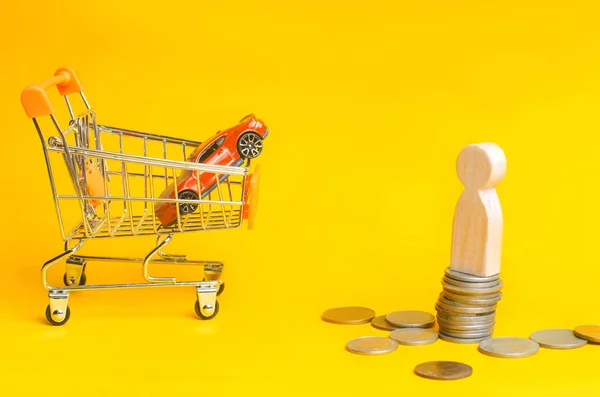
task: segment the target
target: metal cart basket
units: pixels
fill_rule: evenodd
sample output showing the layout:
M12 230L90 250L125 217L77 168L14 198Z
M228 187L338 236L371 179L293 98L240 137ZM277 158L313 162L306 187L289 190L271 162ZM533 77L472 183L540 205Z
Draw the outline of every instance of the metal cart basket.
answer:
M41 270L43 284L50 295L45 317L52 325L63 325L70 317L68 298L71 291L128 288L161 287L195 287L197 295L195 310L200 319L211 319L219 312L217 297L225 287L221 277L223 262L191 260L185 255L166 254L162 251L176 233L236 228L246 220L248 228L252 228L257 205L260 171L258 165L250 173L250 159L240 166L216 166L186 161L189 155L201 142L101 125L96 123L96 115L89 105L77 76L71 68L59 68L53 77L40 84L28 87L23 91L21 100L28 117L32 119L41 141L60 229L64 243L64 252L44 263ZM156 245L142 258L79 255L76 254L87 239L109 238L156 235ZM86 263L95 261L140 262L145 283L86 285ZM154 277L150 275L149 264L198 265L204 271L200 281L179 281L171 277ZM196 180L200 181L199 175L212 174L213 186L202 191L201 196L195 199L177 196L177 179L180 173L195 173ZM68 125L64 130L58 122L45 90L57 86L59 92L65 99L70 118ZM48 268L66 259L65 286L52 286L47 283ZM164 202L172 203L176 212L176 220L165 227L156 217L155 207ZM79 94L86 109L76 117L68 98L68 94ZM172 184L175 190L174 198L163 198L160 193ZM42 128L42 120L48 123L47 128ZM49 135L42 130L51 130Z

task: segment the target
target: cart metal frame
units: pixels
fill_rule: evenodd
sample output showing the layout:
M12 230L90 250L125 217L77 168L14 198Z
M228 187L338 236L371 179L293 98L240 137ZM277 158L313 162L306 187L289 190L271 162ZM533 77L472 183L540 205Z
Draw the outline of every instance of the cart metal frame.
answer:
M69 294L75 291L159 287L194 287L197 295L195 310L200 319L211 319L219 312L217 297L225 287L222 279L223 263L218 261L193 260L184 255L166 254L163 250L177 233L237 228L248 218L250 227L256 208L259 168L250 174L250 159L240 166L219 166L186 162L187 155L202 142L96 124L96 114L90 106L74 71L69 68L59 68L51 79L25 89L22 95L22 103L28 115L33 121L41 142L60 229L64 244L63 252L45 262L41 269L43 286L48 290L49 304L46 309L46 317L50 324L61 325L70 319ZM156 245L144 257L121 257L82 255L78 253L87 239L145 236L156 235ZM141 264L144 283L86 285L87 278L85 273L87 262L111 261ZM171 184L175 185L175 197L179 197L176 186L177 172L194 172L201 195L197 200L173 198L161 198L157 193ZM150 264L200 266L204 275L200 281L179 281L174 277L155 277L150 274ZM67 129L61 129L45 91L55 85L65 100L70 117ZM155 213L156 204L166 201L174 205L177 215L176 222L167 226L160 224ZM66 261L65 286L49 285L47 274L51 267ZM102 194L90 192L87 165L97 168L102 181ZM55 156L62 157L62 170L72 182L61 187L55 177L58 171L54 160ZM75 117L68 94L79 94L86 109ZM202 191L199 175L203 173L214 173L215 185ZM43 116L49 116L53 126L54 134L45 134L37 119ZM196 212L182 214L180 210L181 203L195 205ZM183 160L168 158L176 151ZM75 215L76 222L68 222L69 215Z

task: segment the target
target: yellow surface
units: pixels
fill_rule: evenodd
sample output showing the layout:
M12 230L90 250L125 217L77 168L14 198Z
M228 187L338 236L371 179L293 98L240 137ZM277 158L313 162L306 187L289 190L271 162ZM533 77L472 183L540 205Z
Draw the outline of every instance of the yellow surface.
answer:
M530 359L499 360L478 354L475 347L439 342L428 347L403 347L384 357L358 357L343 350L347 339L364 335L386 335L365 325L344 327L320 322L321 311L339 305L366 305L381 313L402 309L432 310L449 257L452 211L461 190L454 168L455 157L465 144L492 140L503 147L508 158L508 175L498 188L506 219L502 270L505 287L498 313L497 335L527 336L537 329L598 323L598 263L600 107L600 11L598 1L492 1L286 2L112 2L6 1L0 7L0 101L2 120L2 276L0 395L193 395L378 395L599 396L598 345L569 351L543 350ZM262 158L261 202L255 229L177 236L170 251L226 261L226 287L218 317L207 323L195 318L193 289L90 292L71 296L72 318L64 328L47 326L43 313L48 300L39 280L40 265L62 247L38 139L18 100L23 87L46 79L62 64L75 68L102 123L201 139L255 111L271 128ZM472 378L455 382L433 382L413 376L412 369L421 362L440 359L464 361L475 368ZM126 264L88 266L88 282L137 281L141 270ZM152 238L89 243L87 253L116 252L140 256L152 246ZM54 269L52 280L59 284L63 269ZM192 278L194 269L185 268L176 274Z

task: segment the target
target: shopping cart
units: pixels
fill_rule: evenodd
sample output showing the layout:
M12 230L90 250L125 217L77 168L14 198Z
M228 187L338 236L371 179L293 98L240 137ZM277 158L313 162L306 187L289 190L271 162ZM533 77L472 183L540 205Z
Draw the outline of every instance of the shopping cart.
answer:
M248 228L252 228L257 206L260 171L259 165L250 173L250 160L245 160L241 166L210 165L186 161L189 155L201 142L101 125L96 123L96 115L89 105L77 76L71 68L59 68L53 77L40 84L28 87L23 91L21 100L28 117L32 119L41 141L65 251L44 263L41 270L43 284L49 295L49 304L46 309L46 318L52 325L62 325L70 319L68 300L71 291L156 287L194 287L197 295L195 310L200 319L211 319L219 312L217 297L223 290L223 262L191 260L185 255L166 254L162 251L177 233L237 228L246 220ZM142 258L76 255L87 239L93 239L156 235L156 245ZM86 285L86 264L95 261L140 262L145 283ZM196 199L176 195L172 198L161 197L160 193L172 183L177 190L177 173L195 173L196 180L200 181L200 175L213 174L214 185ZM201 281L178 281L173 277L156 277L150 275L150 264L194 265L202 267L203 275ZM70 121L64 130L59 124L45 90L57 86L59 92L65 99ZM176 220L166 226L160 223L155 213L156 204L166 201L172 203L176 212ZM56 287L48 284L47 275L49 268L66 259L66 271L63 279L65 286ZM76 117L67 95L79 93L86 110ZM46 136L41 130L49 129L54 132ZM49 126L42 128L42 120ZM186 211L179 210L185 205Z

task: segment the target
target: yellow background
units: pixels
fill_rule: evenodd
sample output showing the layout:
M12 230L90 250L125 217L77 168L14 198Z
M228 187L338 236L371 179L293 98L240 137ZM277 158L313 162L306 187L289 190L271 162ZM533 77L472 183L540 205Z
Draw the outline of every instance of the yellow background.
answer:
M2 395L181 395L193 393L231 395L483 395L598 396L598 345L567 351L541 350L534 358L503 361L478 354L476 345L440 343L424 347L403 347L384 357L359 357L343 350L348 339L365 335L387 335L366 325L342 327L320 321L322 310L339 305L366 305L381 314L402 309L433 310L449 255L453 208L462 189L454 170L455 155L467 144L492 140L506 151L509 171L498 189L505 216L502 274L505 286L497 317L496 335L526 336L538 329L599 323L598 195L600 107L600 9L597 1L352 1L131 2L113 1L4 1L0 7L0 110L2 126L2 289L0 374ZM197 319L193 311L195 292L187 288L71 294L72 319L64 327L50 327L43 316L48 299L39 279L40 264L60 251L61 243L38 139L18 100L23 87L47 78L62 64L75 68L102 123L201 140L253 111L267 122L271 132L259 161L263 171L257 228L176 236L170 249L198 257L226 261L226 288L219 315L209 323ZM455 382L434 382L415 377L411 370L422 361L461 360L475 368L472 378ZM152 247L152 238L93 241L81 252L141 255ZM138 281L142 273L136 265L88 265L88 282ZM51 279L58 285L63 270L57 268ZM176 269L180 275L193 277L193 269Z

